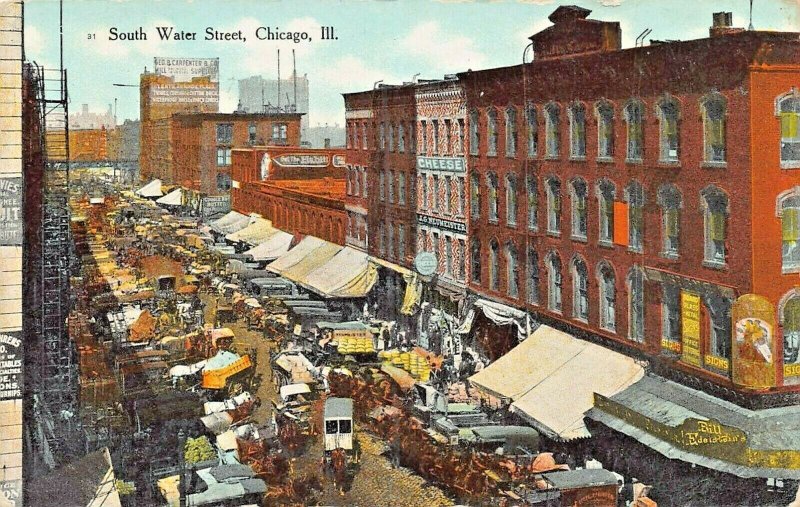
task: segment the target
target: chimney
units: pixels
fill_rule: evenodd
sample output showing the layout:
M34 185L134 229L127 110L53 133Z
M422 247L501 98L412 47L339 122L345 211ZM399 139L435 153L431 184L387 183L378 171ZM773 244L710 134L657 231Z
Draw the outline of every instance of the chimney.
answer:
M324 138L324 148L327 149L331 148L331 139L329 138Z
M82 104L82 113L84 114L88 114L88 104Z
M732 12L715 12L713 15L713 20L712 25L709 29L709 33L710 37L714 37L736 33L743 32L745 28L732 27Z
M619 22L610 22L586 19L592 11L575 5L559 6L547 18L554 24L538 32L529 38L533 44L533 48L537 59L557 58L571 55L621 50L621 28Z

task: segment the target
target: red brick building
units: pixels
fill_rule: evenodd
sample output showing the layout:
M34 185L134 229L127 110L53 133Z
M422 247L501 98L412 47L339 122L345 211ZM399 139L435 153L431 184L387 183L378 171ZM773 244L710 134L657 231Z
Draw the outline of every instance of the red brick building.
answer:
M257 213L271 221L275 227L291 233L312 235L342 245L346 243L345 181L346 167L344 149L313 149L293 147L271 147L238 148L232 150L232 209L244 213Z
M466 96L469 187L469 289L475 293L532 311L538 318L650 359L658 371L699 386L733 398L752 392L786 393L800 386L800 292L798 288L800 213L800 135L797 127L800 116L800 41L797 33L741 31L723 25L711 30L710 38L621 49L619 24L586 19L590 11L575 7L560 7L549 17L554 25L532 36L533 61L521 65L458 74ZM747 293L765 297L774 315L774 334L766 333L772 353L761 353L766 382L741 380L735 355L743 340L732 321L733 302Z
M172 170L165 181L181 185L207 195L227 194L231 187L231 176L232 150L239 147L272 145L283 146L298 146L300 142L300 124L301 114L288 113L270 114L176 113L169 119L170 127Z
M375 90L344 94L347 121L346 130L346 146L350 165L348 195L348 213L351 219L350 243L357 247L364 248L372 255L406 266L411 266L415 254L416 222L416 165L414 132L416 120L415 89L413 85L394 86L379 85ZM366 218L366 246L363 237L363 218Z

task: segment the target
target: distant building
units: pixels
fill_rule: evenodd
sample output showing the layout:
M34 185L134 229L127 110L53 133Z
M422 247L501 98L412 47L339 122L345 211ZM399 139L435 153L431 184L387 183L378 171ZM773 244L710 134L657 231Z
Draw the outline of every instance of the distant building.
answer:
M327 139L329 142L328 147L345 147L345 128L336 123L332 126L326 124L324 125L318 125L314 127L309 127L303 134L302 141L314 148L325 148Z
M243 213L257 213L272 221L274 226L290 233L312 235L343 246L345 242L345 153L343 149L320 150L304 148L266 147L233 149L232 185L231 196L233 209Z
M74 161L90 162L97 161L106 161L108 158L108 131L104 128L98 129L88 129L69 131L69 160ZM52 159L58 159L60 147L58 142L64 135L63 130L47 130L46 135L48 157Z
M176 113L196 112L215 113L219 111L218 59L187 58L177 59L155 58L155 72L146 72L140 75L140 110L141 132L140 155L140 172L142 179L166 178L171 174L170 117Z
M279 107L286 112L304 113L301 125L301 134L303 141L307 140L306 136L309 125L309 83L308 78L305 74L294 79L266 79L261 76L252 76L248 78L239 80L239 100L244 111L251 113L265 112L270 107L275 108ZM294 112L286 106L296 105ZM296 84L296 100L295 97L295 82Z
M213 113L181 113L156 123L157 128L169 131L167 146L157 145L158 156L168 158L171 171L162 175L165 182L178 184L206 195L226 195L231 187L231 149L252 146L298 146L300 142L300 128L301 114L235 114Z
M108 129L112 128L115 124L115 119L111 105L109 104L106 113L96 113L90 112L88 104L83 104L80 111L69 115L68 124L70 130L99 129L103 128Z
M115 128L108 131L108 145L107 150L109 159L119 161L135 161L138 163L140 148L141 122L137 120L130 120L126 119L123 124L119 125Z

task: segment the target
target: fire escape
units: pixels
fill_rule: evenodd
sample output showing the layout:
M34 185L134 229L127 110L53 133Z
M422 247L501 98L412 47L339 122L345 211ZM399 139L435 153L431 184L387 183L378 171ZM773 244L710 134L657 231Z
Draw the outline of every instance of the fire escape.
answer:
M37 268L39 280L34 281L39 298L38 307L31 310L36 313L38 371L29 376L35 378L35 409L39 425L37 438L45 463L52 467L73 454L69 448L78 439L72 438L79 421L77 386L78 372L76 352L68 334L67 319L69 312L70 241L69 186L69 145L67 74L65 69L46 69L33 65L36 99L39 105L45 160L42 178L42 220L40 234L41 247L40 264Z

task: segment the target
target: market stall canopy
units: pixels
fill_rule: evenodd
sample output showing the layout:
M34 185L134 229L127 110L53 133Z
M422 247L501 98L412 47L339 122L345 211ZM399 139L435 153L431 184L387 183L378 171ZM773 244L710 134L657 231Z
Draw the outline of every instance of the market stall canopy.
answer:
M339 251L324 264L308 274L306 278L297 282L303 286L326 298L364 298L376 283L378 278L378 271L376 265L369 262L368 254L349 247L344 247Z
M456 331L458 334L468 334L471 330L477 310L481 312L494 323L499 326L510 325L516 325L519 339L524 340L530 333L530 323L527 313L523 311L504 304L484 299L477 299L469 310L464 320Z
M209 224L212 230L221 234L229 234L245 228L251 222L251 217L235 211L230 211L230 212Z
M254 261L262 262L277 259L289 251L293 237L293 235L277 229L272 229L276 232L266 239L247 251L243 252L244 255L250 255Z
M750 410L695 389L652 375L648 375L620 392L596 397L595 407L587 413L588 417L632 438L666 456L744 478L771 478L800 479L800 406L796 405L758 410Z
M284 255L272 262L266 269L294 282L302 284L306 281L306 277L312 272L325 264L345 247L311 236L307 236Z
M254 246L266 240L279 230L272 227L272 221L257 217L252 219L250 223L245 227L235 232L226 235L225 239L232 242L244 242Z
M511 411L517 413L531 425L552 439L569 440L591 436L584 423L584 414L593 407L595 393L610 396L620 392L643 377L645 371L634 359L592 343L581 340L545 325L540 325L532 335L489 366L470 377L470 382L481 390L498 398L511 401Z
M156 203L159 204L169 206L179 206L183 204L183 188L177 188L172 191L166 195L156 200Z
M136 194L142 197L150 198L151 197L160 197L164 195L161 188L162 186L162 181L159 179L155 179L150 182L136 191Z
M265 493L267 489L264 481L255 477L255 473L247 465L234 464L230 465L223 465L209 469L199 470L195 473L206 483L206 489L198 493L188 494L187 499L187 505L196 506L207 505L228 504L234 500L242 498L248 495L259 495ZM236 475L231 475L227 469L235 467ZM248 469L249 473L243 470Z

